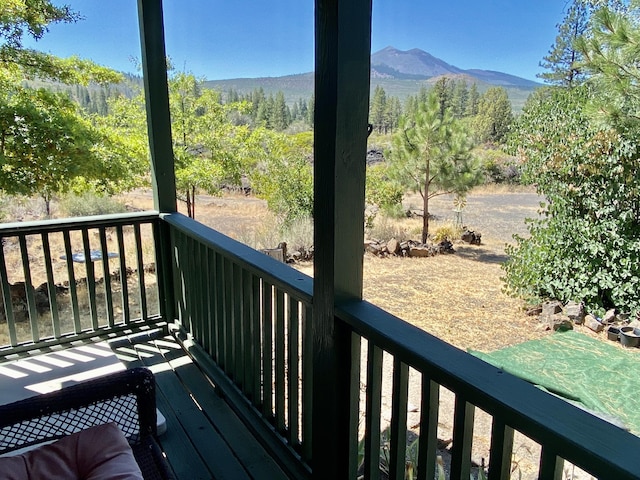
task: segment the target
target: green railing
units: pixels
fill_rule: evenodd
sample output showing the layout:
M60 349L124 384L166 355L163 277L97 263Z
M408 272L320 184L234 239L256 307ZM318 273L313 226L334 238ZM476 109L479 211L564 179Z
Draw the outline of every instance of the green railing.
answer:
M350 464L344 478L382 479L381 465L390 479L406 479L409 459L416 479L432 480L437 472L438 423L443 414L453 418L448 479L478 478L477 466L472 465L475 420L478 409L490 416L490 443L487 463L489 480L518 478L519 471L510 476L518 454L514 449L514 436L520 432L539 447L536 473L525 473L522 478L562 479L564 460L600 478L621 479L639 478L637 463L640 439L464 352L366 302L356 301L340 305L335 316L350 337L349 350L340 357L352 359L349 368L350 425L349 430ZM179 214L162 216L171 227L177 309L186 345L248 422L274 448L287 446L289 471L294 478L304 478L316 461L331 461L312 458L311 432L312 376L310 333L312 279ZM409 394L420 415L416 425L408 425ZM441 394L455 395L450 412L444 412ZM391 401L390 422L385 419L383 400ZM414 435L420 438L411 453L407 446ZM322 401L322 392L316 392L313 401Z
M158 213L138 213L35 222L0 224L0 280L2 292L0 310L0 355L15 353L117 331L160 318L158 287L155 277Z
M315 462L332 460L313 458L311 413L313 403L323 401L322 392L312 392L311 331L312 279L183 215L146 213L33 223L7 224L0 227L0 274L4 315L0 327L6 338L0 350L1 356L105 333L112 333L161 320L163 309L176 314L175 334L254 434L259 437L292 478L308 478ZM639 479L637 463L640 439L469 355L361 300L338 305L336 316L339 335L348 335L340 358L352 358L344 367L350 374L339 377L349 384L335 386L349 392L348 443L351 460L345 478L381 478L381 464L390 479L405 479L409 458L416 479L433 480L437 468L438 426L444 414L453 418L449 478L468 480L474 473L471 460L477 414L489 415L488 479L519 478L511 473L515 455L514 438L519 432L539 446L537 471L522 478L561 479L564 459L601 479ZM420 439L410 453L408 447L414 434ZM442 402L443 393L454 396L453 402ZM172 278L162 278L161 272L173 272ZM385 401L390 402L390 414L385 413ZM412 402L417 413L407 414ZM89 260L97 251L101 260ZM443 411L445 404L452 404L450 412Z
M310 342L312 283L310 278L275 260L180 214L162 215L162 220L170 225L177 318L184 331L197 345L189 350L222 390L253 433L263 439L264 446L285 465L285 470L295 478L303 478L309 475L308 463L311 459L311 346ZM274 433L280 440L274 441Z

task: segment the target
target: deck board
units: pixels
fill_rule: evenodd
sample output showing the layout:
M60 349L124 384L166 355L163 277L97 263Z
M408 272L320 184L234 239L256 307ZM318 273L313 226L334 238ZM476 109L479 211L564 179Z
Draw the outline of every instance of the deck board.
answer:
M202 478L229 479L286 479L286 476L264 449L247 430L228 404L217 394L213 385L172 337L152 333L132 337L129 343L120 342L114 345L114 349L123 362L129 367L142 365L150 368L156 376L158 407L167 420L167 432L158 439L178 479L194 480Z

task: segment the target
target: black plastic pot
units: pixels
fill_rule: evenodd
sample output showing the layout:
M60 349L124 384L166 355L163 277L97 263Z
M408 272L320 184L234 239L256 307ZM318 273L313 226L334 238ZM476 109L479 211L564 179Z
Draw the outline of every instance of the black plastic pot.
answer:
M612 341L618 341L620 336L620 328L616 326L609 326L607 329L607 338Z
M620 328L620 334L619 336L621 344L626 347L638 347L640 344L640 329L628 326Z

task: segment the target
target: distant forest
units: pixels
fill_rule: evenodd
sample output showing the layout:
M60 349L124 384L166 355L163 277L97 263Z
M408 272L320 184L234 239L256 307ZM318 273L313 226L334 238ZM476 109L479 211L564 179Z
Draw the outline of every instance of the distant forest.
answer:
M472 119L491 103L482 99L486 97L495 98L496 89L505 95L498 96L508 103L506 90L501 87L493 87L481 94L476 83L469 84L466 80L442 77L429 88L422 86L416 95L410 95L402 102L398 96L388 95L384 88L379 85L375 87L370 102L370 123L378 134L390 134L397 128L401 116L414 113L419 103L424 102L431 88L438 90L444 105L451 110L455 118L463 118ZM308 130L313 127L314 96L307 98L300 98L292 103L286 101L286 94L281 90L267 95L261 86L248 93L242 93L232 88L220 93L220 102L224 104L228 103L245 102L249 105L242 113L234 112L233 123L240 124L260 125L276 131L289 131L293 133ZM143 89L143 79L137 75L123 74L124 80L120 83L103 86L96 84L86 86L36 81L24 81L25 86L34 87L45 87L52 91L65 93L87 113L105 116L109 114L109 100L122 95L131 99ZM510 104L502 109L513 111ZM480 138L481 141L492 139Z

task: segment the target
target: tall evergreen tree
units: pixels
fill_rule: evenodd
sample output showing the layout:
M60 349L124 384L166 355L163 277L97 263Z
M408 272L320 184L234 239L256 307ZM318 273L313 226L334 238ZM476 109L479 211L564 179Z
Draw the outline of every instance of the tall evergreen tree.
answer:
M482 95L479 101L478 113L473 121L474 129L478 142L483 142L502 143L513 121L512 107L506 91L503 87L491 87Z
M571 87L584 81L584 74L580 67L582 56L576 47L576 40L585 33L589 24L589 10L586 4L580 0L574 0L561 23L557 25L558 33L555 42L548 53L539 65L549 71L537 75L548 83L554 85Z
M370 107L370 122L378 133L386 133L387 125L387 120L386 116L387 108L387 100L386 93L383 87L376 85Z
M466 116L472 117L478 114L479 94L476 83L473 83L470 88L468 94L466 106L465 115Z
M402 117L398 131L393 135L389 174L406 187L420 193L423 200L423 215L422 242L426 243L429 230L429 201L432 197L448 193L464 194L471 187L479 183L481 176L480 168L471 153L472 143L470 135L447 109L441 113L441 100L434 89L425 102L419 105L415 117Z

